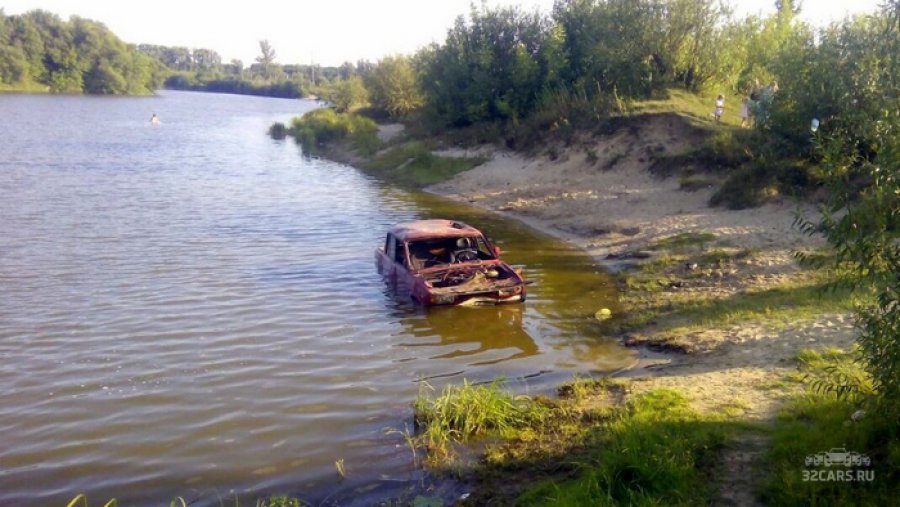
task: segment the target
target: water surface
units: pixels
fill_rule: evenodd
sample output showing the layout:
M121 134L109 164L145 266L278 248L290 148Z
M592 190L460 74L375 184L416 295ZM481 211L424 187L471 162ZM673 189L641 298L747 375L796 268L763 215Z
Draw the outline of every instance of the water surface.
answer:
M268 126L314 107L312 102L222 95L166 92L151 98L118 98L0 95L0 341L0 505L59 505L83 491L95 502L116 496L123 505L160 505L176 495L214 505L228 494L287 493L314 502L364 503L418 476L402 436L385 430L410 424L410 405L423 378L433 384L507 377L513 389L525 392L544 389L578 371L609 372L630 363L631 355L608 339L592 316L599 307L616 307L613 285L583 253L526 227L424 194L402 191L380 183L350 167L304 157L293 141L273 141L263 134ZM375 273L373 252L389 226L401 220L453 217L483 229L504 249L504 257L536 280L526 304L499 308L441 308L425 311L391 290ZM344 459L348 479L339 482L334 461ZM155 111L163 124L151 128L149 118Z

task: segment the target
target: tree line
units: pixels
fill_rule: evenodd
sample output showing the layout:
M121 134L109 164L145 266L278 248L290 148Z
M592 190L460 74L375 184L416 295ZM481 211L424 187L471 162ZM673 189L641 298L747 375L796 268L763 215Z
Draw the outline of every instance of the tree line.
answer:
M66 22L53 14L39 10L20 15L6 16L0 8L0 88L33 90L42 89L59 93L126 94L150 94L161 84L166 70L157 60L142 53L119 39L101 23L74 16Z
M137 45L138 50L160 61L170 72L164 83L165 88L176 89L292 98L305 97L316 93L322 89L330 89L333 83L341 82L366 71L373 65L368 62L345 63L340 66L324 66L312 64L281 64L276 61L277 52L267 40L260 40L259 45L260 55L248 66L241 60L235 58L224 64L218 52L208 49L194 49L145 44Z
M346 63L339 67L312 65L282 65L275 62L275 50L265 41L259 41L262 55L248 66L236 58L225 63L217 52L211 49L147 44L126 44L101 23L75 16L66 21L54 14L39 9L20 15L6 15L0 8L0 90L48 91L55 93L122 94L148 94L161 87L168 88L297 98L309 95L318 87L347 79L372 66L368 62Z
M367 104L398 119L414 112L437 128L496 123L507 127L535 121L543 129L560 122L595 121L628 100L663 96L671 86L696 92L713 90L749 95L754 89L771 82L783 70L786 50L812 41L814 30L796 19L797 9L791 0L778 0L776 14L736 19L719 0L558 0L550 13L513 6L490 7L473 5L468 15L458 17L443 42L430 44L412 55L393 55L321 90L342 110Z

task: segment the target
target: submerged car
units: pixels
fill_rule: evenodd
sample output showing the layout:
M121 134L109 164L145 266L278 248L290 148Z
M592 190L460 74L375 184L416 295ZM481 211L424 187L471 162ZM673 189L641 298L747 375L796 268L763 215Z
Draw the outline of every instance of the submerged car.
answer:
M376 266L379 272L404 292L408 292L412 299L423 305L460 305L516 303L525 301L527 282L520 271L514 269L499 259L500 249L492 244L478 229L457 221L435 219L409 222L397 224L387 234L384 246L377 249L375 253Z

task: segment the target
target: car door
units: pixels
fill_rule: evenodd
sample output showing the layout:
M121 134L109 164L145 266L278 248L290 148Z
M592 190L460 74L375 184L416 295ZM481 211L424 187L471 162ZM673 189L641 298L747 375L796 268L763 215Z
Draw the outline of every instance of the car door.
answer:
M392 259L391 266L392 276L399 288L408 290L410 286L410 273L407 260L407 250L404 242L397 238L394 238L392 249Z
M388 233L385 240L384 246L377 249L375 257L376 259L376 265L378 273L388 277L390 276L391 266L393 262L394 252L393 250L394 246L394 238L392 234Z

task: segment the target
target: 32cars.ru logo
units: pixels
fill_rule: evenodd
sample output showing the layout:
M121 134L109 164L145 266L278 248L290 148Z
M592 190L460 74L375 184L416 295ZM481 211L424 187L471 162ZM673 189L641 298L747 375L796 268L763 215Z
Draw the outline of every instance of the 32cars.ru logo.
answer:
M871 467L871 459L866 455L840 448L833 448L829 450L806 456L804 464L808 467L828 467L828 469L803 470L803 481L827 481L850 482L869 482L874 480L874 470L858 469L847 469L851 467Z

